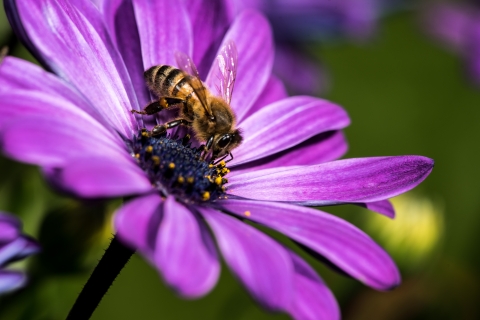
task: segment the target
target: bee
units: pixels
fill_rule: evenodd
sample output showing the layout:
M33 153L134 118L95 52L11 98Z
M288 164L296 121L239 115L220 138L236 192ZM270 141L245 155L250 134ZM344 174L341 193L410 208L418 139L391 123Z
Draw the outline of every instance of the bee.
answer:
M212 154L211 161L218 159L222 160L230 155L230 159L226 162L233 160L232 150L240 145L243 139L240 131L236 127L236 117L230 105L237 69L237 51L233 41L227 41L217 57L214 74L220 82L217 86L218 95L212 94L200 79L199 74L192 60L185 53L177 52L175 56L179 68L167 65L153 66L144 72L144 77L149 88L159 99L149 104L142 111L132 110L130 112L145 115L152 115L166 109L178 108L178 116L175 120L155 126L149 133L153 136L165 133L168 129L183 125L191 128L199 142L205 142L202 160L211 150Z

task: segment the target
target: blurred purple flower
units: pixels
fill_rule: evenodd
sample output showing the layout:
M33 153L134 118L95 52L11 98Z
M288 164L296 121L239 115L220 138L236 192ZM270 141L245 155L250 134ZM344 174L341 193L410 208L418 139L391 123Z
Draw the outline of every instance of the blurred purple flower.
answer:
M363 41L374 35L380 15L395 4L393 0L315 0L234 0L236 13L246 9L255 9L263 12L268 18L273 28L276 45L276 54L274 68L274 72L286 85L288 89L297 94L321 94L329 89L327 72L314 57L305 52L305 43L316 43L340 39L347 39L357 41Z
M97 1L98 10L90 1L44 0L18 1L5 1L9 18L14 28L37 57L55 75L19 59L7 57L0 69L0 123L1 145L7 155L17 160L41 166L51 183L81 197L108 197L135 196L116 212L115 225L119 238L142 254L158 269L164 280L182 296L197 297L208 293L219 279L220 261L209 228L213 231L219 249L227 264L255 298L266 308L287 312L299 319L339 319L339 311L335 299L325 284L309 265L294 253L242 220L249 220L276 230L316 252L351 276L375 289L386 290L400 284L400 274L388 254L363 232L345 221L318 210L306 207L353 203L393 217L393 209L387 199L411 189L425 179L433 168L433 160L419 156L399 156L332 161L342 156L348 148L341 130L351 122L345 111L331 102L307 96L287 97L283 86L271 73L274 56L271 30L264 17L253 11L245 11L233 18L233 9L225 1L177 1L113 0ZM211 166L197 159L199 153L184 139L165 136L152 138L141 134L148 119L135 118L129 111L143 107L150 99L142 72L153 65L164 64L175 65L174 54L178 49L192 57L209 87L214 87L215 79L209 72L217 52L224 41L235 41L238 52L238 71L231 104L244 135L244 143L233 151L235 158L229 165L228 189L225 193L220 187L227 182L222 179L228 168ZM166 112L157 120L166 121Z
M4 212L0 212L0 294L12 291L20 288L25 285L27 278L25 274L19 271L6 269L6 267L9 263L23 259L30 255L37 253L39 251L39 247L35 241L21 233L21 223L17 218Z
M449 49L461 56L465 61L465 68L468 75L476 85L480 85L480 7L464 3L443 3L430 6L425 10L424 24L426 31L433 37L439 41Z

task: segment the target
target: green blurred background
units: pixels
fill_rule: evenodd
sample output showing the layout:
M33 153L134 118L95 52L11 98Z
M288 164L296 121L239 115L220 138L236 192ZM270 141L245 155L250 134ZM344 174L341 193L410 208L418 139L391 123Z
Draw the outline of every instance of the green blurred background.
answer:
M480 187L480 152L477 144L480 139L480 89L472 87L463 76L461 60L444 51L422 33L416 12L395 13L383 19L376 37L364 44L337 43L310 47L311 51L328 70L331 86L325 97L340 104L350 113L352 124L346 131L350 146L347 157L417 154L435 158L436 166L430 177L406 197L395 199L398 217L393 221L366 210L351 206L323 208L356 224L369 233L391 253L402 271L403 281L401 286L390 292L377 292L331 271L316 261L303 254L330 286L340 304L344 319L480 319L480 255L478 250L480 219L479 193ZM54 193L46 184L37 168L0 158L0 209L16 213L23 219L26 232L41 240L44 249L43 253L17 266L28 270L31 275L31 284L25 289L0 299L0 319L64 319L111 237L110 216L120 201L81 203ZM95 313L94 319L289 319L286 315L268 313L256 305L224 265L217 287L204 298L192 301L180 299L165 286L155 270L136 254L117 279ZM9 44L12 55L33 59L13 36L3 11L0 15L0 46ZM279 240L292 245L280 235L267 231Z

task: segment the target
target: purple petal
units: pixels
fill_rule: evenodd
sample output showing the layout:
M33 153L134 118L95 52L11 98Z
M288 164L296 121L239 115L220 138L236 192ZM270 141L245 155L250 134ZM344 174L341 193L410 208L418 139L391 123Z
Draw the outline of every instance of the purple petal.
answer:
M78 157L95 156L109 157L117 161L118 165L123 162L130 163L131 158L124 148L120 146L104 135L104 131L94 126L89 122L79 117L76 119L71 115L65 114L64 121L53 118L17 118L16 121L12 122L2 131L1 138L2 148L7 155L20 161L43 166L61 166L66 164ZM29 101L29 97L25 97L25 100Z
M7 115L14 116L22 116L29 115L33 113L38 114L45 115L47 107L44 101L33 101L32 95L44 97L53 101L53 104L48 106L49 110L49 116L57 116L60 110L67 109L78 116L82 114L81 110L105 126L107 123L100 114L81 94L58 77L51 73L45 71L37 65L24 60L9 56L4 59L0 71L0 89L1 100L0 104L2 107L0 120L0 124L6 121Z
M463 4L450 4L442 3L429 8L424 18L425 28L430 34L450 47L450 48L460 52L464 52L468 50L469 42L469 29L471 25L475 20L475 14L476 8Z
M193 33L193 60L196 64L200 75L203 79L206 78L208 72L211 66L221 42L227 31L233 19L233 7L231 1L217 0L211 0L207 3L203 1L193 0L189 0L186 5L188 13L190 17Z
M7 214L0 212L0 244L2 243L9 242L15 239L19 236L19 230L21 226L20 221L15 217L9 214Z
M5 2L8 11L18 9L15 15L20 17L29 38L41 54L44 62L58 75L70 83L93 104L118 132L129 138L136 129L136 122L129 110L133 108L138 108L135 93L131 84L128 73L121 57L108 35L100 14L90 0L82 0L74 2L64 0L10 1Z
M229 193L240 197L260 200L279 201L284 201L313 206L355 202L371 202L383 200L396 196L413 188L423 181L430 174L434 164L433 160L422 156L396 156L392 157L376 157L340 160L317 165L288 168L288 167L277 168L278 173L271 169L266 169L237 175L230 178Z
M118 159L102 157L86 157L84 158L76 158L57 171L54 177L55 183L62 186L67 190L81 197L89 198L126 196L129 195L145 193L152 190L152 186L145 174L135 162L122 159Z
M323 256L334 264L353 277L373 288L381 290L389 289L399 284L400 276L395 264L385 251L363 232L347 222L334 216L315 209L302 207L283 203L269 203L256 201L238 200L225 200L220 203L227 211L256 222L278 231L306 246Z
M273 103L288 97L288 94L283 83L279 79L272 75L270 78L263 91L259 96L257 100L252 107L248 110L243 119L243 120L247 119L253 114L269 104ZM241 122L238 124L241 125Z
M266 19L260 14L254 11L247 10L237 16L226 35L221 46L230 40L236 43L238 54L238 64L237 75L232 97L231 106L235 112L238 123L242 120L258 98L270 78L274 55L271 29ZM211 88L215 88L215 65L213 65L206 80L207 85Z
M192 57L192 32L187 10L184 1L170 0L159 1L151 0L133 0L133 5L139 33L140 37L143 61L143 66L145 70L155 65L163 64L176 66L175 57L175 52L178 51L185 53Z
M32 240L26 237L21 236L14 240L8 243L0 245L0 267L4 266L4 265L12 260L16 260L24 257L30 254L38 252L38 247ZM37 248L37 250L33 250L34 246Z
M296 145L320 133L328 131L341 129L347 126L350 122L348 115L341 107L322 99L304 96L298 96L285 99L272 104L265 107L254 114L242 123L241 128L244 134L244 140L234 153L235 158L230 165L236 165L259 159L287 149Z
M256 299L266 307L273 310L285 310L291 301L293 285L293 265L285 249L269 237L252 227L231 217L209 208L199 207L200 211L214 232L219 247L228 265Z
M168 197L164 204L163 218L158 231L156 242L154 259L156 265L161 272L167 283L183 296L191 298L202 296L210 291L215 285L218 279L220 268L220 264L215 250L215 246L203 222L199 220L186 208L177 202L173 197Z
M366 208L370 210L381 214L393 219L395 218L395 211L393 206L389 200L384 200L380 201L365 203L359 203L355 205L357 205Z
M144 254L151 258L153 251L152 241L148 240L156 236L158 224L154 221L160 221L158 216L161 215L161 206L162 200L158 194L152 194L136 198L126 203L121 207L117 211L114 218L114 225L118 235L121 240L134 249L141 251Z
M328 78L324 71L320 66L319 62L315 60L306 54L298 50L294 50L291 46L281 46L277 45L276 50L274 66L274 73L285 82L286 86L296 94L306 94L313 95L325 92L328 87Z
M291 148L267 157L238 166L232 165L233 169L229 177L232 177L238 174L264 169L288 166L311 165L318 164L338 159L346 153L348 146L344 135L342 131L330 131L319 134Z
M15 271L0 270L0 294L9 292L15 290L16 290L24 286L26 282L27 278L26 277L23 273Z
M294 285L294 300L288 312L296 319L315 320L320 319L331 320L340 319L340 310L335 298L327 286L311 267L302 259L297 255L290 251L289 252L295 268Z
M145 70L143 63L139 32L138 31L133 5L131 0L105 0L98 6L105 20L105 24L117 49L120 53L124 61L138 99L140 108L144 106L150 101L150 96L144 80L143 73Z

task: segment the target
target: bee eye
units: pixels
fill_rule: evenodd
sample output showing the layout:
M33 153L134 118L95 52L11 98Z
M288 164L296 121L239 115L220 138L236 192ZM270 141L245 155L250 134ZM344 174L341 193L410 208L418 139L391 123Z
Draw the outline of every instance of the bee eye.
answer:
M223 149L224 148L231 142L232 138L230 134L226 134L222 136L217 143L217 145L218 147Z

